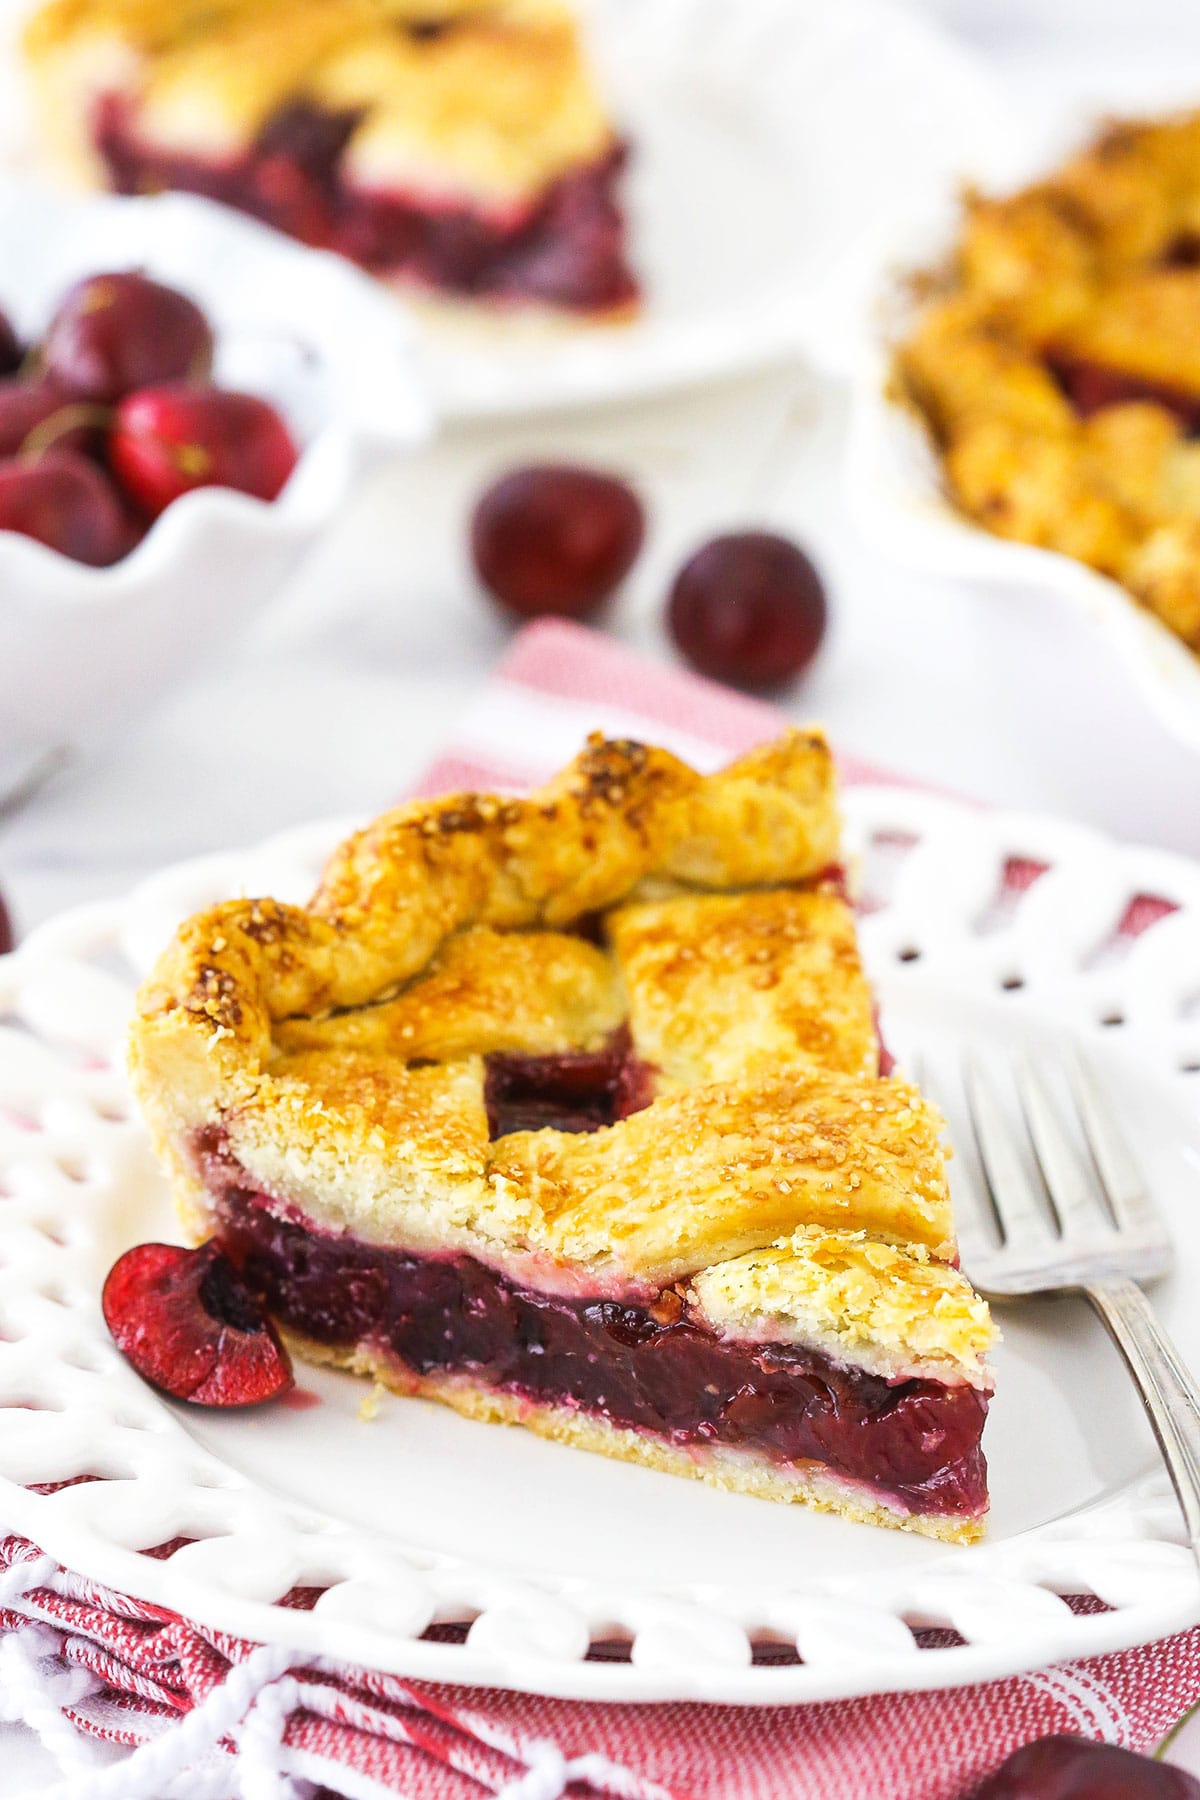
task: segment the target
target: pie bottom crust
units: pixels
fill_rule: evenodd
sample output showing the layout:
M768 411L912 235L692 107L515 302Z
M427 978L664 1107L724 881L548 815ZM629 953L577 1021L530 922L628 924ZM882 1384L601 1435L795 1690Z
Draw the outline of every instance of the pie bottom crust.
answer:
M702 1481L712 1487L776 1502L800 1503L865 1524L901 1529L941 1541L966 1545L979 1542L985 1533L986 1513L973 1516L918 1513L888 1505L885 1497L836 1476L818 1462L793 1462L784 1467L755 1452L728 1446L677 1446L634 1430L616 1426L597 1416L576 1408L536 1402L477 1383L464 1374L419 1374L360 1345L349 1349L320 1344L281 1325L280 1332L291 1351L302 1361L330 1366L370 1379L398 1395L434 1400L471 1419L488 1423L520 1426L546 1439L666 1473Z

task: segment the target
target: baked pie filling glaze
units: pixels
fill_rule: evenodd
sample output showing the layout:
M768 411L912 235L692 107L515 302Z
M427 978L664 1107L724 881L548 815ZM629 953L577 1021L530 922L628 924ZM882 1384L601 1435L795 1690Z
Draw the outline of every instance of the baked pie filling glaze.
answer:
M997 535L1064 552L1117 580L1191 648L1200 652L1200 340L1200 113L1157 121L1117 123L1046 179L1005 198L969 197L959 241L945 267L926 280L913 324L896 354L897 391L920 411L940 454L949 494L965 513Z
M587 73L574 19L557 0L470 0L455 6L406 0L300 0L286 8L253 0L51 0L29 27L26 46L44 102L48 133L75 170L123 194L184 190L232 205L312 245L340 252L374 273L452 295L530 302L592 315L628 312L638 302L637 284L628 264L618 185L627 150L605 116Z
M987 1309L957 1269L937 1120L915 1089L880 1072L882 1049L836 864L838 831L828 750L816 734L793 734L708 778L642 745L596 742L548 788L524 802L461 795L388 814L337 853L308 909L234 901L188 923L142 992L133 1038L134 1079L193 1236L217 1239L301 1355L335 1363L466 1412L722 1486L968 1541L986 1515Z
M596 1051L566 1051L545 1055L491 1053L485 1060L484 1099L491 1140L514 1131L548 1129L570 1132L587 1131L611 1125L650 1104L653 1098L653 1070L633 1054L631 1033L625 1023Z

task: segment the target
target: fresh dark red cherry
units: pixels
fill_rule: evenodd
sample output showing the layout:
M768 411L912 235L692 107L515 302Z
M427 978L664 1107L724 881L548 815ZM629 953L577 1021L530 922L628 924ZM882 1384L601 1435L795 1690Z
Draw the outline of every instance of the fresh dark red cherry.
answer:
M127 396L116 409L109 440L109 462L126 493L151 516L156 516L175 500L196 488L215 486L233 488L270 502L277 497L298 461L298 450L284 421L268 403L256 396L177 382L143 389Z
M41 349L44 369L78 397L112 403L136 388L174 379L206 379L212 367L213 335L205 315L188 296L136 272L96 274L72 286L58 307Z
M635 561L644 538L644 511L636 493L619 478L569 464L525 467L503 476L484 492L475 509L471 526L471 545L476 571L487 590L509 611L528 617L551 614L577 618L589 616L615 590Z
M215 1242L193 1249L153 1243L136 1246L118 1259L106 1279L102 1295L103 1316L118 1347L140 1375L175 1398L206 1406L231 1407L251 1405L282 1395L293 1383L290 1359L260 1302Z
M51 379L44 377L29 381L10 376L0 378L0 457L38 455L51 448L85 453L99 441L99 429L91 407L80 403Z
M15 373L20 367L24 356L23 348L8 316L0 311L0 377Z
M975 1792L975 1800L1200 1800L1200 1783L1183 1771L1115 1747L1065 1736L1050 1736L1018 1749Z
M821 642L828 619L823 583L810 560L792 541L772 533L755 531L716 537L694 554L677 574L669 599L668 622L673 638L687 660L702 673L736 686L777 687L799 673L811 662Z
M124 556L132 544L130 521L116 490L102 471L75 452L55 450L33 463L16 460L0 461L0 530L14 531L33 538L77 561L95 566L108 566Z

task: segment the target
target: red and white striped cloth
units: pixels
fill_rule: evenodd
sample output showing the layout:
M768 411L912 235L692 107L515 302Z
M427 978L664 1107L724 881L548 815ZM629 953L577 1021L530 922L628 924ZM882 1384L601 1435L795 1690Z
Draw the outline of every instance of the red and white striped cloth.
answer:
M1200 1629L1136 1650L965 1690L888 1696L796 1708L600 1705L412 1683L362 1670L291 1665L285 1652L236 1640L61 1571L25 1541L0 1540L0 1717L32 1723L69 1773L63 1792L78 1800L221 1800L240 1794L247 1800L380 1800L399 1794L414 1800L539 1800L606 1795L631 1800L957 1800L1013 1748L1043 1733L1063 1730L1141 1749L1153 1744L1200 1698ZM607 639L567 624L546 621L526 629L422 787L430 793L457 787L521 787L538 781L572 755L589 728L660 741L707 768L776 732L781 720L770 707L639 659ZM87 1741L135 1747L130 1756L85 1766ZM878 771L843 765L843 781L887 779Z

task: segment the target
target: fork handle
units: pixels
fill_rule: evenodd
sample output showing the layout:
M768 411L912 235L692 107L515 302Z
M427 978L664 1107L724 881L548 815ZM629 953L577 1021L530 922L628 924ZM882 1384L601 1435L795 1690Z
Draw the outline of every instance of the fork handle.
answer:
M1146 1408L1181 1507L1193 1553L1200 1564L1200 1391L1171 1339L1160 1324L1145 1294L1132 1280L1118 1279L1084 1287L1083 1291L1110 1334L1132 1374Z

